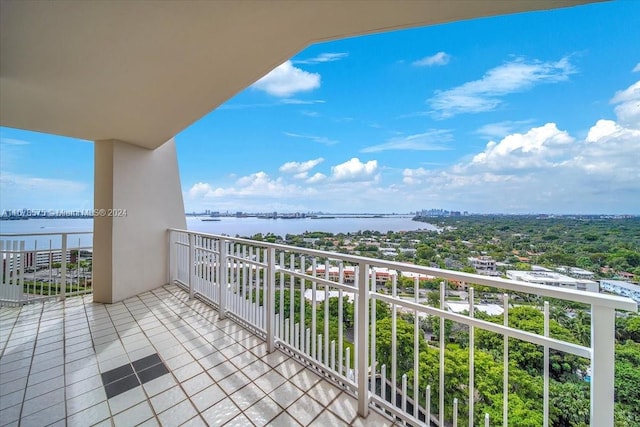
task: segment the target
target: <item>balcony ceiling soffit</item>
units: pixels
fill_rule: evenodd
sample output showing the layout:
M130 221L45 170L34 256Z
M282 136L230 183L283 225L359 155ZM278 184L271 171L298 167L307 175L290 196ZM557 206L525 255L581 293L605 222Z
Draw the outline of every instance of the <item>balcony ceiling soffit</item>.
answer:
M311 43L364 34L530 10L546 9L591 2L587 0L522 0L517 2L497 0L297 1L284 0L125 2L59 0L50 2L2 0L0 4L0 125L92 140L117 139L148 148L156 148Z

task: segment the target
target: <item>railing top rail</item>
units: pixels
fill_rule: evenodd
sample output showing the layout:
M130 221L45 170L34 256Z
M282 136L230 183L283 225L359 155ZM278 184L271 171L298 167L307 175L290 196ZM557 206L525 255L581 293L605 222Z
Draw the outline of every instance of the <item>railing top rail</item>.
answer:
M636 302L629 298L618 296L578 290L560 288L509 279L499 278L417 265L371 258L334 252L330 252L248 239L173 228L167 230L172 231L248 244L258 246L296 252L308 255L357 263L364 263L371 266L382 267L405 272L411 272L434 276L440 278L481 285L514 291L583 303L595 306L599 306L628 311L637 311L638 307Z
M93 234L93 231L63 231L61 232L52 232L18 233L0 233L0 237L16 237L39 236L43 236L54 235L56 236L65 234L68 235L89 234Z

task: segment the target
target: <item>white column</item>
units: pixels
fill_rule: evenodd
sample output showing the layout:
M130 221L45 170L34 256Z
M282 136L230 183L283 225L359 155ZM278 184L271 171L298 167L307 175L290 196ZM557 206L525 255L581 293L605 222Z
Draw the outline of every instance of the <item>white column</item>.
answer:
M154 150L150 150L117 140L95 141L94 209L100 213L94 218L93 255L93 292L95 302L113 303L169 283L169 256L166 228L186 228L186 223L174 139Z

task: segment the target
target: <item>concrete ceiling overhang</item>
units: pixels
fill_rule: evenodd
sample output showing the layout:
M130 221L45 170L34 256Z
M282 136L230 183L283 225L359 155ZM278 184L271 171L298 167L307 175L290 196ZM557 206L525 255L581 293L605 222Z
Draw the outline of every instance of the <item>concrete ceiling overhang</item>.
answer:
M75 0L31 1L0 0L0 125L90 140L117 139L148 148L157 147L304 48L312 43L358 35L448 22L486 16L577 5L591 0L342 0L294 1L290 0L106 1L79 1Z

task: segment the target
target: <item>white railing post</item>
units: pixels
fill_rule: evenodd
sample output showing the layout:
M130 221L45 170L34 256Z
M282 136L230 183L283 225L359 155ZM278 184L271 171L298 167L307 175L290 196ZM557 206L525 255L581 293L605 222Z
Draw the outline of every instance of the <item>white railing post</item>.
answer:
M441 316L439 320L439 415L438 419L439 425L445 425L445 412L444 408L445 402L445 352L446 348L445 335L445 329L446 325L444 317ZM445 282L440 282L440 307L442 310L446 310L445 301L446 292L445 287Z
M229 245L227 240L221 239L219 242L219 251L220 253L218 265L219 270L218 275L219 284L218 313L219 319L224 319L226 316L226 301L228 285L228 249ZM236 280L238 279L236 275Z
M549 427L549 360L550 362L549 346L545 344L543 358L544 362L543 371L543 427ZM549 338L550 332L549 305L549 301L544 301L544 336Z
M590 426L612 427L614 422L614 384L615 362L615 309L607 307L592 305L591 314L591 349L592 353L591 362L591 391Z
M358 333L356 350L358 371L357 379L358 393L358 413L362 418L368 415L369 392L368 381L368 362L367 358L368 354L369 327L369 288L367 279L369 266L361 261L358 266L358 308L357 329Z
M195 265L194 266L195 252L195 246L194 242L195 238L194 234L189 233L189 242L188 265L188 277L189 295L189 299L192 299L194 297L193 280L194 271Z
M508 427L508 417L509 383L508 379L509 377L509 339L506 333L503 337L503 426ZM504 306L503 325L508 328L509 324L509 296L506 292L503 296Z
M268 248L268 261L267 273L268 275L266 283L266 294L264 297L263 305L266 310L266 323L267 345L267 351L270 353L274 351L275 347L275 328L275 279L276 253L275 248Z
M62 239L61 244L61 266L60 270L61 274L61 295L60 293L61 300L64 300L66 296L66 284L67 262L67 233L62 233L61 235Z
M169 256L169 284L174 284L176 277L176 265L177 259L176 252L177 250L175 242L176 240L174 231L169 230L168 242L169 248L168 246Z
M470 325L469 328L469 391L468 414L468 426L474 426L474 417L475 381L475 331L474 327ZM475 318L474 307L474 300L475 296L473 287L469 287L469 318Z

